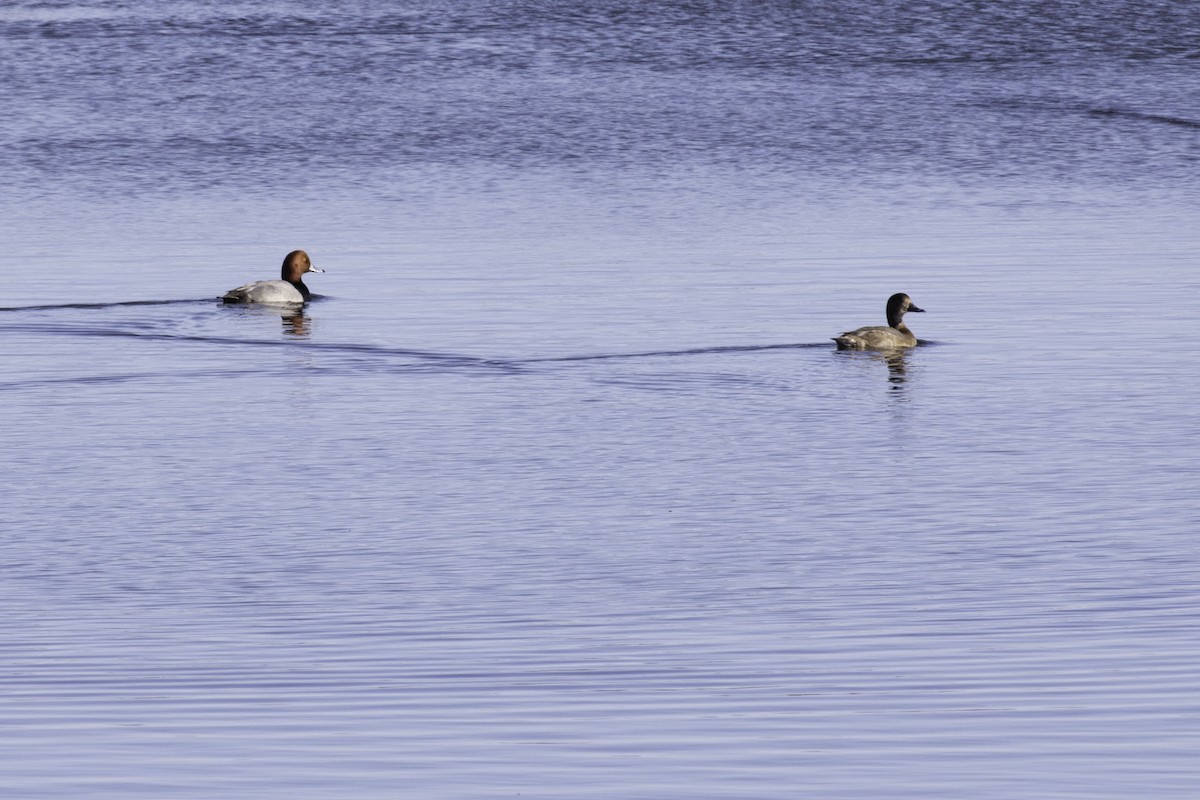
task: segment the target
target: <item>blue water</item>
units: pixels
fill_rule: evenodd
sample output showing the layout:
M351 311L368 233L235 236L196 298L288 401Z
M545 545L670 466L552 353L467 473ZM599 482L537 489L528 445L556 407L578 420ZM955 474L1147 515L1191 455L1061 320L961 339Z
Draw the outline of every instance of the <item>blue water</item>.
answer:
M510 3L362 2L318 9L285 2L13 3L0 10L0 276L0 796L18 798L1089 798L1195 798L1200 790L1200 576L1196 333L1200 11L1182 3ZM318 298L299 310L223 306L221 292L250 280L274 278L284 254L299 247L327 272L307 279ZM882 320L885 298L902 290L928 312L908 319L923 345L900 357L834 351L830 336Z

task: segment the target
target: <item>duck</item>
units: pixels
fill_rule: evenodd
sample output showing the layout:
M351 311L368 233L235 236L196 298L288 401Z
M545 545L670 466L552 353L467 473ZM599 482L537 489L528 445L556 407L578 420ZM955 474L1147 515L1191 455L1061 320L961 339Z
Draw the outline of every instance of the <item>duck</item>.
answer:
M905 313L912 312L924 313L924 310L916 306L906 293L897 293L888 298L886 309L888 326L869 326L846 332L834 338L838 350L893 350L913 347L918 344L917 338L905 324L902 319Z
M325 271L312 265L310 258L304 250L296 250L287 254L282 264L280 280L256 281L230 290L222 296L223 303L260 303L277 304L302 303L310 301L312 294L301 278L307 273L321 273Z

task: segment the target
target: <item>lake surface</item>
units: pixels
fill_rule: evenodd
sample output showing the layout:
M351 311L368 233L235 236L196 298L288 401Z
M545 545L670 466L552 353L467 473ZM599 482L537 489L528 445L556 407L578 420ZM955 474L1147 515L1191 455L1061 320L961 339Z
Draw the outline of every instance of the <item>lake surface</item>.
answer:
M1200 7L1177 3L729 3L349 2L322 10L286 2L21 2L0 8L0 231L0 544L0 796L19 798L1088 798L1195 798L1200 790L1200 516L1196 338L1200 136ZM299 247L327 272L307 280L319 298L300 309L222 306L221 292L276 275L284 254ZM834 351L830 336L882 320L885 298L902 290L928 312L908 318L923 345L899 357Z

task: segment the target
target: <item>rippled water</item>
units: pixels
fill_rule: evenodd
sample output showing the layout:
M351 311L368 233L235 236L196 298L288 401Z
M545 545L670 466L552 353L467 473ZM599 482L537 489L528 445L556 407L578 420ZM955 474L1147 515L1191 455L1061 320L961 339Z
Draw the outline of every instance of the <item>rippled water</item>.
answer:
M279 2L144 4L17 3L0 10L2 293L0 297L0 543L0 782L12 797L1194 798L1200 786L1197 449L1195 307L1198 12L1186 4L744 3L349 3L324 11ZM327 273L308 280L319 298L299 311L220 305L224 289L274 274L284 253L302 246ZM905 290L928 312L909 321L924 344L899 358L833 351L830 335L883 320L884 299Z

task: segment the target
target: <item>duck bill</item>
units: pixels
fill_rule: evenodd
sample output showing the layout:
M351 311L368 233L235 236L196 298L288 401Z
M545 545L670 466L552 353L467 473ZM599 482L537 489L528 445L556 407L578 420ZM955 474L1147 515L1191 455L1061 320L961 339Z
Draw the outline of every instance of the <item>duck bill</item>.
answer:
M910 305L906 312L911 312L924 313L924 309L917 307L914 305Z

